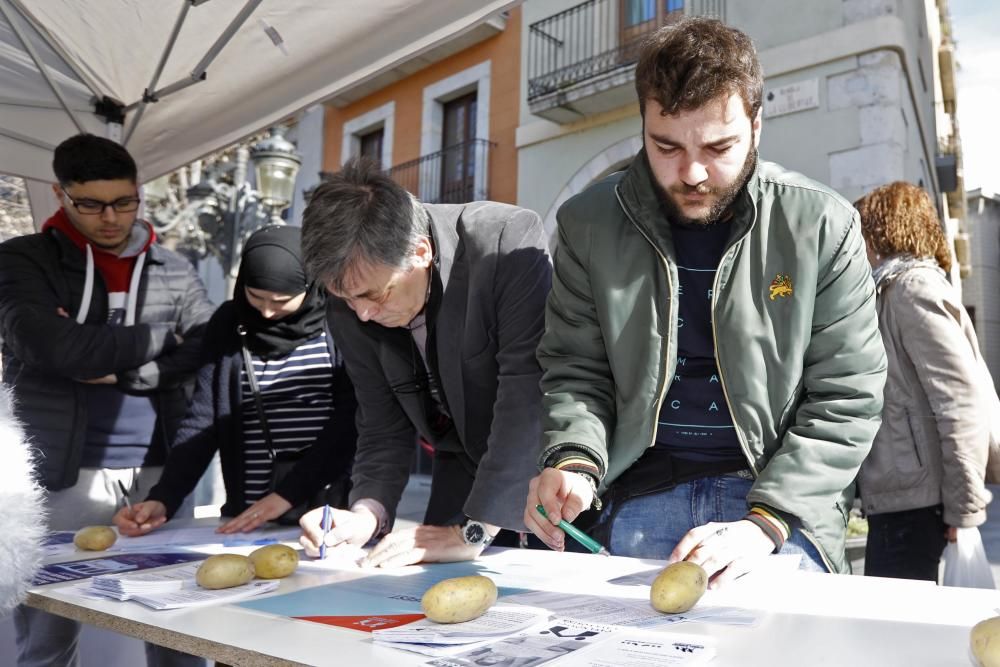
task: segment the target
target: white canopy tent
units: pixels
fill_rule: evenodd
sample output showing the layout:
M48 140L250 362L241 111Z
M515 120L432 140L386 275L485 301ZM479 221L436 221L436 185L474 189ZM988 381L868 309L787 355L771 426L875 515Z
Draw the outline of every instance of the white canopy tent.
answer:
M155 178L277 122L324 99L378 75L475 26L488 17L517 3L513 0L0 0L0 172L25 178L33 207L48 210L52 149L64 139L83 130L123 141L139 164L142 180Z

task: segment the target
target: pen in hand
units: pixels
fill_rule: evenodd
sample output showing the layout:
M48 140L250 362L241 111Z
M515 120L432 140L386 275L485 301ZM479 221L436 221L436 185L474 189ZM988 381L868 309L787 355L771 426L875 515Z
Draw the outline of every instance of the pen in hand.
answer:
M593 553L607 556L611 555L606 548L582 531L563 519L556 525L578 542ZM540 503L535 509L544 517L548 518L545 509Z
M133 512L133 508L129 498L129 494L128 491L120 479L116 481L122 493L123 499L126 506L129 510L130 514L134 513Z
M331 508L327 503L323 508L321 527L323 532L322 539L319 550L319 559L325 559L327 550L326 539L331 526L332 514Z

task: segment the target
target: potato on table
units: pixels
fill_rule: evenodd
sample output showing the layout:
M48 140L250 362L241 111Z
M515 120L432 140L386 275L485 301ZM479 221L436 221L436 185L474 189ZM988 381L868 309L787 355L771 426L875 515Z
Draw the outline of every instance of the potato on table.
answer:
M686 561L681 561L667 566L656 578L652 585L650 594L651 604L656 610L666 613L683 613L692 608L706 591L708 579L707 573L702 567L694 563Z
M199 586L208 589L222 589L238 586L246 583L253 579L255 575L254 565L249 557L235 554L216 554L206 559L199 567L196 574L196 581Z
M480 616L488 610L497 600L498 591L493 581L485 576L465 576L441 581L426 591L422 598L421 605L426 617L437 623L457 623L471 620Z
M111 547L117 541L117 534L111 527L105 526L87 526L80 529L75 533L73 541L75 546L81 550L94 551L102 551Z
M971 651L981 667L1000 667L1000 616L987 619L976 624L972 629L970 635Z
M252 552L249 557L252 562L257 577L265 579L276 579L288 576L296 570L299 562L299 553L294 549L284 544L272 544L260 548Z

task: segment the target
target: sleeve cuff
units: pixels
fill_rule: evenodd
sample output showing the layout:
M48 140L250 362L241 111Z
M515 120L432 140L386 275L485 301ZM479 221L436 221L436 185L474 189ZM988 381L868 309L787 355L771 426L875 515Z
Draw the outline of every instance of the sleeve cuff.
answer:
M351 506L352 511L358 508L364 508L369 510L376 516L378 523L376 533L372 538L380 538L389 532L389 516L387 511L380 501L371 498L361 498L354 502Z
M597 484L599 484L603 476L600 466L588 457L574 450L562 450L551 454L545 462L545 467L549 467L569 472L576 472L592 477Z
M791 533L791 528L788 521L778 512L760 505L754 505L744 518L760 528L772 541L775 545L774 553L778 553Z

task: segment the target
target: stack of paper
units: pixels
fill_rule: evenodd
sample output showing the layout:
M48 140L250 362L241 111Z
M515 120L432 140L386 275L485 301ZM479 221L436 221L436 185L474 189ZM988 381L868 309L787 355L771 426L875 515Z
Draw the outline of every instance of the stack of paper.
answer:
M203 589L196 584L195 576L200 563L192 563L173 569L148 573L110 574L97 576L80 585L79 593L89 596L98 596L122 601L131 600L157 610L179 608L218 603L228 603L276 590L280 583L276 580L256 580L240 586L218 590Z
M90 590L97 594L123 601L134 598L178 591L184 587L184 580L164 575L167 573L151 573L133 574L129 576L115 575L101 575L94 577L90 580Z
M426 655L439 656L452 655L496 641L525 630L548 620L549 612L540 608L517 605L502 605L493 607L480 617L467 622L451 624L438 624L426 619L400 627L377 630L372 633L374 642L379 645L406 650Z

